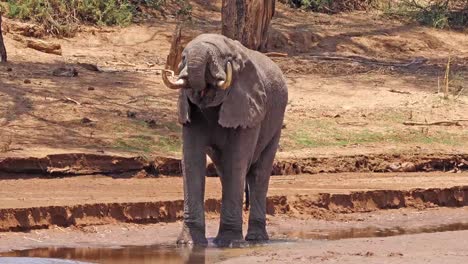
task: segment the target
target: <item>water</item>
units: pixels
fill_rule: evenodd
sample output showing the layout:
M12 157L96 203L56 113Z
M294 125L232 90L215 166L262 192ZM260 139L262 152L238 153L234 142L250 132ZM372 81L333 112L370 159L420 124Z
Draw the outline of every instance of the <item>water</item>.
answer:
M326 231L294 232L288 232L273 234L275 238L283 237L289 240L273 240L269 243L265 244L251 244L245 243L237 245L235 248L216 248L212 244L206 248L199 248L179 247L171 245L134 246L115 248L41 248L9 252L0 254L0 256L11 258L4 258L0 257L0 264L53 264L66 264L75 262L57 262L61 259L74 260L92 263L165 263L169 264L176 263L212 263L221 261L240 256L244 256L259 250L266 250L273 251L278 248L294 245L294 243L307 243L313 246L319 246L325 240L334 240L354 238L375 237L383 237L410 234L444 232L451 231L468 230L468 223L462 223L450 224L431 227L407 228L402 227L392 228L377 228L373 227L363 228L355 228L325 232Z
M335 240L355 238L385 237L414 234L443 232L454 231L468 230L468 222L463 223L457 223L434 226L411 228L402 227L384 228L373 227L359 228L354 228L332 231L326 231L320 230L303 232L305 231L290 231L276 234L272 234L276 237L286 237L292 239L318 239Z
M115 248L43 248L19 251L11 252L4 255L28 258L40 258L44 257L56 259L65 259L78 260L93 263L113 263L117 264L124 263L165 263L169 264L190 263L213 263L249 253L255 246L251 246L247 248L235 248L221 249L213 247L203 248L196 248L169 246L153 245L155 246L142 246ZM13 264L33 263L37 262L10 262ZM49 264L54 262L43 262ZM3 263L0 256L0 263Z

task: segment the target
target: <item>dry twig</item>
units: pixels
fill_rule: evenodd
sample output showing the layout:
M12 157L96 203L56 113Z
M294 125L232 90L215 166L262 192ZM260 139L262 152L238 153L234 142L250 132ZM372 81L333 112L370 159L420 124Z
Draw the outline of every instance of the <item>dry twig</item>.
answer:
M66 102L70 102L74 103L78 105L81 105L81 103L71 98L67 97L65 97L64 100Z
M409 92L405 91L401 91L393 89L391 89L387 91L390 91L388 92L403 94L412 94Z
M463 126L458 122L460 121L446 121L428 122L418 122L407 121L403 122L404 125L413 126Z

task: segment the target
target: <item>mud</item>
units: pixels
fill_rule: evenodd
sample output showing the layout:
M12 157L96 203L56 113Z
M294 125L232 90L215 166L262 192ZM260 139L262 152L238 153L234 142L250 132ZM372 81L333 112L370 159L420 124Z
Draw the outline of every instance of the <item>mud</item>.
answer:
M267 215L305 215L327 219L333 218L333 213L342 213L365 212L381 209L394 209L406 207L420 208L436 206L453 207L468 206L468 186L458 186L450 188L415 189L407 191L383 191L379 190L359 192L352 192L348 194L332 194L328 193L315 195L271 196L267 200ZM173 201L151 202L82 204L70 206L50 206L27 208L8 208L0 209L0 231L24 231L34 229L48 228L52 226L83 226L113 223L117 222L134 223L145 223L174 222L183 218L183 199ZM205 208L207 213L219 214L221 202L219 199L206 199Z
M42 157L12 157L0 158L0 178L23 178L25 174L36 176L58 177L65 176L97 174L106 174L116 177L142 177L163 175L178 176L182 174L181 160L177 158L165 157L156 157L151 161L147 161L142 157L137 156L131 157L126 157L115 155L103 155L84 153L70 153L68 154L53 154ZM273 164L272 175L286 175L355 172L415 172L448 171L455 172L468 170L468 154L372 154L368 155L357 155L287 159L279 159ZM217 176L215 165L210 162L207 166L207 176Z
M251 263L251 261L243 262L238 258L267 256L273 258L282 256L286 259L275 263L291 263L291 258L287 258L289 253L299 248L306 249L295 262L304 262L299 259L303 257L309 258L310 252L328 248L322 252L314 253L321 258L313 262L321 262L327 259L342 258L341 254L366 258L380 256L395 258L411 255L406 248L397 249L384 247L380 244L391 237L396 237L413 245L423 245L435 237L445 237L443 241L437 240L430 241L442 249L448 233L451 241L457 240L458 247L451 247L452 254L462 253L459 248L467 241L463 236L468 227L466 220L467 210L461 209L438 208L421 212L413 209L403 209L394 211L382 211L378 213L356 213L341 221L299 220L283 216L271 218L269 228L272 240L268 243L261 244L239 243L230 248L216 248L211 242L217 221L207 220L210 245L206 248L177 247L173 244L174 236L181 226L174 224L141 226L143 225L118 225L102 226L78 230L71 228L55 228L22 235L22 239L14 239L22 233L11 233L2 239L15 243L12 249L24 248L29 243L34 243L33 248L0 253L0 261L8 260L12 263L36 263L37 258L43 259L45 263L54 263L43 258L64 259L103 263L217 263L227 261L238 263ZM355 248L355 243L364 238L370 245L364 250ZM105 244L107 240L113 240L113 243ZM386 250L385 254L379 253L382 249ZM62 240L67 241L60 245Z

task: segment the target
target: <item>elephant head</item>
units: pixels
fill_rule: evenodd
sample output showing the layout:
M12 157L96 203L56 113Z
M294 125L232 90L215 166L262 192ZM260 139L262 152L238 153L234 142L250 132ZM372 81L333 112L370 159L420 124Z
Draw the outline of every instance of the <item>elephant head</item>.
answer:
M202 34L190 42L183 51L181 62L179 66L180 73L176 81L169 80L165 73L162 74L164 83L168 88L180 89L178 105L179 111L179 122L183 124L190 122L190 115L191 107L197 106L201 109L220 106L218 123L224 127L232 128L243 127L253 127L263 119L265 112L266 95L264 85L265 78L262 72L250 58L253 51L248 50L239 42L217 34Z

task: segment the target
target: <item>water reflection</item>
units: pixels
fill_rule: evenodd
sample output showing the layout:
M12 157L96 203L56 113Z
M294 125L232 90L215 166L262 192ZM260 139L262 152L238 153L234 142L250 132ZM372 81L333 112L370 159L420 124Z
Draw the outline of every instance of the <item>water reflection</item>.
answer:
M272 234L277 237L286 237L296 239L317 239L336 240L354 238L379 237L385 237L409 234L429 233L455 231L468 230L468 222L464 223L457 223L444 225L412 228L404 227L380 228L376 227L356 228L343 229L334 231L325 231L321 230L311 231L288 231L279 233L277 234Z
M167 246L141 246L139 247L105 248L41 248L29 250L18 251L2 254L3 256L52 258L61 259L68 259L99 263L166 263L170 264L174 263L206 263L207 258L213 258L215 261L217 254L216 249L208 249L211 251L207 257L206 248L200 248L196 247L192 248L182 248Z
M315 240L320 239L332 240L369 237L382 237L409 234L442 232L451 231L468 230L468 222L462 223L451 224L429 227L410 228L406 227L384 228L371 227L365 228L354 228L330 231L318 230L309 232L299 231L286 231L272 235L277 238L284 237L289 240L281 240L277 239L265 244L250 244L246 242L235 246L234 248L217 248L212 245L206 248L202 247L178 247L171 245L137 246L114 248L42 248L4 253L0 253L0 263L3 263L1 257L34 257L76 260L94 263L165 263L169 264L176 263L213 263L222 261L251 253L255 250L263 247L269 250L276 250L272 247L282 247L292 243L298 243L297 239L302 240L301 243L312 243L311 239ZM39 263L34 261L30 262L25 262L18 258L18 262L8 262L11 263ZM40 262L43 263L55 263L53 262Z

